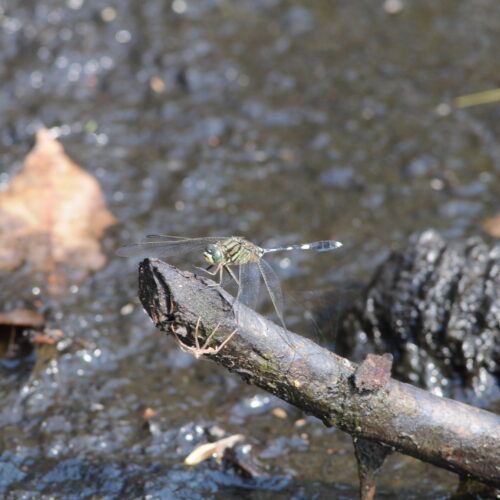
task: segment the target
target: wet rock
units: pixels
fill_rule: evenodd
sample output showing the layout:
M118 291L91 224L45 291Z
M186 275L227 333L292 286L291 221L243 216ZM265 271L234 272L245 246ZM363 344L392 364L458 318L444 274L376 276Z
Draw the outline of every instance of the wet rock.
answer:
M435 393L461 398L483 405L499 400L500 358L500 245L489 245L477 237L463 242L446 242L437 232L429 230L415 237L405 249L394 251L380 267L360 300L343 315L338 351L357 360L362 360L367 352L391 353L395 356L393 374L398 378L428 389Z

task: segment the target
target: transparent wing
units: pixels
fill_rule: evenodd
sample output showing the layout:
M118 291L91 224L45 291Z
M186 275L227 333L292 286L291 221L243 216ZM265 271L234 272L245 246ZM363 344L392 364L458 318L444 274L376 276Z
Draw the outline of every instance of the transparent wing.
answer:
M139 257L143 258L150 257L159 257L159 258L183 254L202 250L210 243L221 240L212 237L204 238L181 239L171 240L149 238L145 241L121 247L116 252L117 256L128 257Z
M145 243L149 242L153 240L160 241L169 241L173 242L182 241L201 239L208 240L206 241L210 242L222 241L228 238L227 237L219 236L213 237L193 238L189 238L181 236L168 235L158 234L150 234L146 235L141 243Z
M224 272L225 270L227 274L231 279L229 283L224 279L226 275L222 272L222 283L225 287L226 284L236 286L237 294L239 294L239 276L238 278L230 267L226 265L222 267Z
M170 235L156 234L150 234L145 236L143 242L146 242L152 240L159 240L172 241L187 240L191 238L189 238L183 237Z
M275 272L270 265L264 259L260 259L257 263L264 282L279 319L284 329L286 329L286 327L283 315L283 297L279 279Z
M239 266L239 274L238 278L239 282L239 288L237 298L238 301L253 309L256 307L260 289L261 272L256 262L244 264Z

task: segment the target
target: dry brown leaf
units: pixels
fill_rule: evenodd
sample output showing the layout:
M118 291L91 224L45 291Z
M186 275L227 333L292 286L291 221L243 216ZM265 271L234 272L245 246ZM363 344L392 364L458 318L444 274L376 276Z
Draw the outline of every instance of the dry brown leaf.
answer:
M101 252L99 239L107 227L115 223L115 218L106 208L103 195L96 179L75 164L64 152L62 145L50 135L48 130L43 129L37 133L35 146L27 156L20 172L13 178L5 191L0 194L0 268L12 270L27 260L37 270L50 273L58 281L66 281L62 268L66 266L72 270L72 279L80 280L90 271L96 270L104 265L105 257Z
M222 456L226 448L233 447L238 442L243 440L244 436L240 434L236 434L211 443L204 444L198 447L194 450L185 458L184 463L188 465L195 465L215 455L219 460Z
M500 215L499 215L492 217L485 220L483 225L486 232L491 236L498 238L500 238Z
M12 326L37 329L41 327L44 321L43 316L36 312L28 309L16 309L6 313L0 313L0 325L7 326Z

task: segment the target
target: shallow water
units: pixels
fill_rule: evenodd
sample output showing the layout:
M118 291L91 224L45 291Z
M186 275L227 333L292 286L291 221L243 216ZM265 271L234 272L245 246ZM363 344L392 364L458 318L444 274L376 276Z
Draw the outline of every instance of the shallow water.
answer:
M291 329L327 342L337 327L333 314L330 331L322 334L314 328L322 297L335 296L335 308L369 277L390 249L404 244L412 233L433 227L450 239L482 233L482 220L499 212L500 161L498 104L460 110L452 106L453 97L497 86L500 3L493 0L472 3L458 0L402 2L400 12L390 15L382 2L192 1L109 2L75 0L11 1L0 7L0 147L3 185L17 171L40 124L57 129L68 154L99 179L118 224L104 239L109 265L57 301L41 298L49 326L63 330L71 345L29 379L33 359L2 367L0 425L3 452L0 461L0 491L10 498L175 498L357 498L357 472L349 438L311 418L299 429L294 423L303 416L287 406L288 418L281 421L270 410L282 404L208 362L195 361L153 328L136 300L136 263L112 256L118 246L153 232L190 236L241 234L264 246L333 238L345 243L342 249L328 254L286 253L273 260L287 297L286 320ZM243 432L267 475L254 481L244 481L210 461L191 469L181 464L184 457L206 438L206 429L216 426L226 434ZM390 457L379 480L381 498L439 498L453 490L454 476L404 457ZM1 294L5 310L34 302L31 279L18 270ZM191 258L172 261L188 270L201 263ZM149 406L158 413L152 422L145 422L141 414Z

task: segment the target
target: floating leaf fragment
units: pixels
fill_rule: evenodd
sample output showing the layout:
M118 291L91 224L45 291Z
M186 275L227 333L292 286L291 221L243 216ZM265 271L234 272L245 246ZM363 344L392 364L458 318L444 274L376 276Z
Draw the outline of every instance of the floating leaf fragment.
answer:
M307 423L307 422L305 418L299 418L301 419L297 419L294 424L295 426L295 427L299 428L304 427Z
M163 93L165 90L165 84L162 78L158 76L154 76L150 78L149 83L151 89L156 93Z
M149 407L145 409L143 413L143 418L146 420L148 420L156 416L156 411L153 409Z
M200 446L195 449L185 458L184 463L188 465L195 465L213 456L220 459L224 453L224 449L232 447L238 442L243 440L244 436L240 434L236 434L211 443L207 443Z
M276 417L281 419L285 419L287 418L287 414L285 410L283 408L277 407L273 409L272 409L271 413Z

